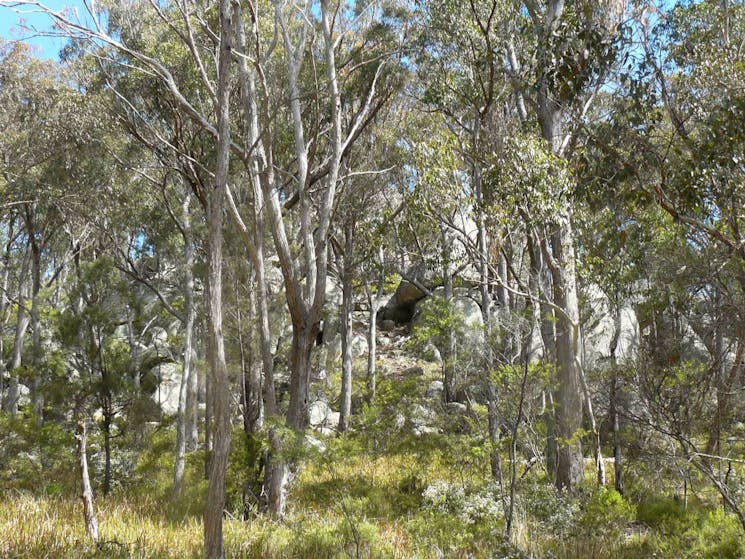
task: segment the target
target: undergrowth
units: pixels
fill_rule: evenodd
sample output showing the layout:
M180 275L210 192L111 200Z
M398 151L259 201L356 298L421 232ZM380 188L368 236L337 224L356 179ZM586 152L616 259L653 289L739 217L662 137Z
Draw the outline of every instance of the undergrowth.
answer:
M702 495L682 501L673 486L650 489L648 476L629 476L627 498L608 488L596 488L590 482L574 495L555 491L541 467L528 469L521 465L510 541L505 537L508 490L489 480L488 443L477 428L450 430L444 421L433 432L417 434L410 428L423 401L422 388L429 380L382 379L379 400L363 407L356 418L356 431L348 436L323 439L324 449L299 454L302 466L293 482L286 516L281 523L256 515L255 488L248 483L256 473L257 448L236 429L228 478L228 506L224 529L226 556L232 559L373 559L508 558L597 559L676 558L733 559L745 557L742 530L734 516L724 511L715 499ZM198 558L202 556L202 512L206 490L203 450L188 455L184 494L175 500L171 493L174 439L172 429L158 427L146 433L136 460L118 464L116 489L109 497L95 496L101 543L94 547L85 534L71 438L64 429L35 430L21 421L8 426L0 458L4 467L0 497L0 559ZM93 451L101 443L92 434ZM93 470L99 467L93 454L91 460ZM483 421L476 409L473 422Z

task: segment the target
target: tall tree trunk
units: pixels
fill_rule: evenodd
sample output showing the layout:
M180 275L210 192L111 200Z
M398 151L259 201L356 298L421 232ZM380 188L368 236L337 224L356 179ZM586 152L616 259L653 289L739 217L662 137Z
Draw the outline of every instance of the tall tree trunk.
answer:
M557 358L558 384L556 407L556 432L559 445L556 486L561 489L575 490L584 478L582 446L580 435L582 423L582 394L580 385L578 328L579 312L576 284L573 238L571 224L571 212L567 211L559 230L552 237L552 249L555 262L552 268L554 292L554 302L562 311L557 317L556 354Z
M538 296L539 304L534 307L534 311L540 331L541 339L544 348L543 355L544 362L553 363L556 357L556 333L554 311L549 302L552 296L549 273L541 249L541 244L535 233L531 232L527 238L530 263L530 281L531 291Z
M208 199L208 260L210 368L212 383L212 397L214 409L214 439L210 462L209 482L204 517L204 559L224 559L223 536L222 526L226 495L225 491L231 430L229 384L225 355L222 312L222 263L224 202L229 170L230 144L229 114L230 74L232 43L231 5L229 0L219 0L220 47L218 65L218 81L216 107L218 126L217 159L214 188Z
M545 363L555 363L556 355L556 338L554 312L548 301L552 296L540 242L535 233L531 231L527 237L530 270L529 283L531 292L537 295L539 301L537 305L533 305L533 319L540 329L541 340L543 345L543 359ZM558 445L556 435L556 429L555 410L553 394L554 387L550 385L543 391L543 403L541 416L546 425L547 432L545 452L545 459L546 469L551 479L556 479L556 471L558 460Z
M340 399L340 418L338 428L339 432L344 432L348 430L351 411L352 389L352 349L351 344L353 335L352 324L353 272L351 264L354 247L353 239L354 233L354 220L347 220L344 229L345 241L342 270L342 306L340 318L341 326L342 358L342 379Z
M287 413L286 426L296 433L301 433L308 425L308 387L310 372L310 356L318 331L318 322L312 326L297 330L293 323L293 336L291 349L290 366L291 373L290 400ZM270 434L270 443L271 451L267 464L265 488L268 512L274 517L280 519L284 516L292 466L282 455L288 442L276 429L271 429Z
M205 380L204 396L205 400L204 427L205 431L205 443L204 447L207 452L205 462L205 479L209 479L210 459L214 444L214 427L213 423L214 405L213 386L212 373L207 373ZM211 364L212 360L211 355L211 351L208 347L208 362ZM208 339L208 346L212 344ZM208 336L210 329L208 325Z
M8 288L10 273L10 265L11 251L13 244L15 219L11 216L10 221L7 226L7 237L4 249L2 264L2 274L0 282L0 328L4 328L6 323L6 310L10 301L8 297ZM0 408L4 400L5 392L5 375L6 369L5 362L2 356L4 355L4 337L0 335Z
M280 519L284 518L290 479L290 465L287 460L280 458L286 442L280 439L281 435L279 430L270 428L269 435L270 451L267 456L263 491L265 501L264 508L273 518Z
M369 307L368 344L367 371L367 381L368 401L371 402L375 399L377 387L377 373L376 369L377 347L377 318L379 309L384 292L385 280L384 255L382 245L378 250L378 262L379 268L376 294L371 293L369 282L365 281L365 286Z
M262 392L262 368L258 366L254 351L253 338L250 334L245 336L243 330L243 320L242 313L238 310L237 321L242 369L244 380L243 384L244 398L244 425L247 435L257 435L264 423L265 413ZM248 304L249 314L249 324L256 324L257 315L256 292L252 287L249 291L249 300Z
M244 154L244 160L249 173L253 197L252 236L245 224L240 223L246 247L253 261L256 287L256 299L259 320L258 329L263 378L264 414L269 417L276 416L277 410L273 371L274 358L272 353L269 308L269 291L264 260L265 227L265 195L261 180L265 178L268 190L274 182L272 166L268 161L259 127L259 110L257 98L255 67L249 67L247 42L240 2L235 2L233 8L236 27L236 47L245 55L238 59L238 68L241 86L241 99L245 116L245 133L251 150ZM252 36L259 32L256 14L252 12Z
M196 319L196 310L194 307L194 314L195 316L192 335L192 361L190 364L190 373L188 379L186 409L187 407L186 424L186 436L187 438L186 447L189 452L198 449L199 433L199 372L196 366L197 353L193 342L195 337L194 333L197 326Z
M112 454L111 441L111 429L113 413L111 409L111 396L107 397L108 402L104 405L103 418L104 450L104 471L103 496L106 497L110 494L111 490L112 476L112 463L111 458Z
M19 301L14 339L9 368L10 377L6 397L3 403L3 411L10 413L13 417L17 416L20 396L20 388L18 375L18 371L22 364L22 351L26 335L31 318L27 308L28 300L26 287L23 281L19 290Z
M483 325L483 341L482 374L487 391L488 433L490 444L490 467L492 478L502 486L503 476L501 462L500 441L499 394L493 376L495 364L493 341L492 301L489 289L489 259L485 207L482 189L480 161L474 156L471 163L471 172L477 212L477 239L480 303ZM501 283L498 287L499 299L501 310L506 316L509 312L506 285L507 281L506 264L502 265L504 258L500 251L499 260L499 271ZM481 113L476 109L474 128L471 147L474 154L478 153L480 141Z
M450 324L445 333L445 337L442 354L442 365L444 392L443 393L445 403L456 402L456 369L455 365L456 357L456 333ZM444 285L444 297L448 310L452 310L453 296L453 277L450 247L450 240L447 234L447 229L445 225L440 223L440 232L442 247L442 269Z
M176 431L177 436L174 471L174 485L173 490L176 497L181 496L185 467L185 458L187 447L187 427L190 411L187 406L190 380L195 374L193 370L193 334L195 318L193 265L194 265L194 252L190 210L189 206L191 197L186 191L182 203L182 213L181 224L183 232L184 250L184 281L185 317L184 346L182 360L182 373L179 394Z
M580 359L578 334L579 312L576 279L574 243L571 202L565 197L556 219L556 229L551 237L551 248L544 242L544 257L548 260L553 280L554 302L561 311L557 313L556 352L558 380L556 419L557 437L560 442L559 447L556 482L558 488L574 490L583 479L583 460L580 433L582 418L582 400L578 364ZM551 57L553 53L541 52L542 65L537 98L538 119L543 137L556 157L562 157L562 129L564 110L552 86L551 69ZM543 22L544 45L550 44L549 39L558 27L564 8L564 0L549 0Z
M614 332L610 344L611 384L610 389L609 408L609 412L612 425L613 441L614 471L614 486L617 492L623 495L624 489L623 462L620 429L619 398L619 381L617 355L617 349L621 333L621 306L619 301L615 301L614 306Z
M43 422L44 397L41 390L44 382L41 365L42 351L41 343L42 338L40 314L41 266L41 251L36 234L32 212L27 205L27 227L29 234L29 243L31 255L31 299L30 320L32 336L31 365L33 372L33 379L31 389L32 403L37 425L41 426Z
M342 370L342 379L340 399L340 416L338 428L339 432L346 432L349 427L349 423L351 412L352 388L352 338L353 334L352 329L352 292L351 282L347 277L343 281L343 301L341 313Z
M84 518L87 533L94 543L98 543L99 538L98 529L93 502L93 494L90 481L86 451L87 441L87 433L84 421L79 421L77 425L77 432L76 436L78 453L78 462L80 467L81 477L81 498L83 502Z
M308 425L308 394L310 374L310 357L319 329L317 322L309 326L299 326L293 325L293 335L290 360L291 377L290 382L290 400L287 415L287 426L298 431L304 430Z

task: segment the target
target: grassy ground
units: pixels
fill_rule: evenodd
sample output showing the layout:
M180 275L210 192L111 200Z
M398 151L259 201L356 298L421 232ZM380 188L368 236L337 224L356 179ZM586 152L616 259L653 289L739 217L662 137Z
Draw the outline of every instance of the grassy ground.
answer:
M610 490L588 489L575 497L558 494L538 476L522 482L512 542L523 551L513 551L504 541L504 518L499 501L499 491L484 482L480 467L453 467L454 456L464 457L472 441L443 436L417 446L417 451L405 450L409 443L402 441L399 449L380 455L363 451L358 440L340 440L330 443L326 453L306 457L307 465L295 481L287 518L280 524L260 517L248 521L228 516L225 527L227 557L248 559L403 558L462 558L545 557L581 559L664 557L682 557L720 559L745 557L741 530L732 517L693 498L686 507L680 499L657 496L633 504ZM196 481L200 470L192 464L192 492L177 503L169 498L167 484L156 486L168 477L169 467L154 476L150 492L120 489L108 499L98 498L96 504L102 542L92 547L85 534L80 501L73 495L43 495L24 490L5 491L0 499L0 555L3 559L134 558L201 558L202 523L198 513L205 483Z
M498 518L460 520L447 508L423 503L422 495L429 485L438 481L450 488L453 477L440 475L448 465L434 445L425 452L402 452L383 457L367 455L340 457L349 453L348 442L341 441L322 455L308 458L309 463L296 480L290 497L291 507L282 524L259 518L249 521L228 517L225 526L226 550L230 558L302 558L391 557L410 558L461 557L486 558L503 548L502 526ZM5 559L90 557L175 558L201 557L202 527L196 505L186 497L178 503L170 502L165 486L160 494L155 488L151 496L120 491L107 499L97 498L96 506L102 543L96 548L88 543L82 519L82 504L73 496L45 496L26 491L8 491L0 499L0 557ZM190 498L201 501L204 483Z
M243 484L250 472L239 429L235 434L228 483L228 509L224 531L227 556L232 559L454 558L485 559L507 558L600 559L677 558L734 559L745 556L745 541L735 517L723 512L713 493L701 490L707 486L699 481L687 502L680 500L677 488L660 484L663 477L655 468L627 470L628 497L589 484L576 495L557 494L538 465L525 475L521 469L510 545L505 541L504 491L489 480L487 448L479 424L483 410L476 409L474 424L463 424L430 402L442 432L416 435L411 428L427 385L437 374L426 370L422 378L387 377L380 381L377 408L362 409L356 417L355 433L346 437L324 439L325 451L305 450L300 456L302 467L293 483L286 518L280 523L248 514L250 520L244 521ZM118 487L110 497L95 499L102 543L94 547L86 537L69 436L61 431L23 431L23 424L8 424L19 450L6 455L0 482L0 559L139 558L187 559L201 557L202 525L200 516L206 488L202 453L191 454L187 463L186 493L176 502L171 498L173 431L163 426L149 433L135 461L117 474ZM130 448L124 441L116 454L120 458ZM26 458L47 451L43 461ZM37 449L24 454L20 448ZM593 479L589 463L587 477Z

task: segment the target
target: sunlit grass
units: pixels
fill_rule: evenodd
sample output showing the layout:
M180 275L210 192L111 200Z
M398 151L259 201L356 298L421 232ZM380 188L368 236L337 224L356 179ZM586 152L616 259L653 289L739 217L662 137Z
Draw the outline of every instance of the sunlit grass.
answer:
M226 516L224 535L226 550L230 558L299 558L328 559L354 557L379 558L397 557L429 559L442 556L442 552L421 535L425 520L419 519L421 494L426 485L438 479L453 480L454 471L445 454L434 445L416 452L403 451L385 455L351 452L347 446L354 442L329 441L328 455L311 458L293 483L288 513L282 524L262 517L247 521ZM72 557L193 558L202 556L202 520L186 503L170 501L166 487L145 494L118 492L106 499L96 498L96 509L100 535L99 547L93 546L85 532L81 501L72 497L38 495L20 491L8 492L0 498L0 557L10 559L25 557L59 559ZM488 553L476 553L469 543L457 557L488 557Z

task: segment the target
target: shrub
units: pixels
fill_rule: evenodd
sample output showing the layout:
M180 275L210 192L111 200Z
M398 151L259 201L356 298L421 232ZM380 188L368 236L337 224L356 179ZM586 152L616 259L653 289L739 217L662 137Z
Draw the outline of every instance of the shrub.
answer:
M618 538L626 526L636 518L636 507L632 504L625 500L623 496L613 489L601 487L593 492L585 506L579 524L580 528L587 534L591 534L598 537Z

